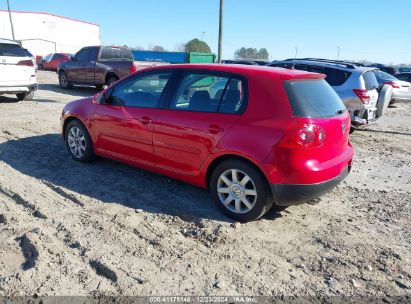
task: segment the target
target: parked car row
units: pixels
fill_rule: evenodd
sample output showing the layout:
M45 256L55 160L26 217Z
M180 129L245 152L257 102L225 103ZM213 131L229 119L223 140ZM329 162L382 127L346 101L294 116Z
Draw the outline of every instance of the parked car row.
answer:
M375 67L366 67L350 62L312 58L304 58L300 59L289 59L282 61L274 61L267 66L301 70L319 73L326 75L325 80L331 85L342 100L350 114L353 127L368 124L374 122L379 118L383 116L389 104L394 100L411 100L411 84L400 80L389 74L381 71Z

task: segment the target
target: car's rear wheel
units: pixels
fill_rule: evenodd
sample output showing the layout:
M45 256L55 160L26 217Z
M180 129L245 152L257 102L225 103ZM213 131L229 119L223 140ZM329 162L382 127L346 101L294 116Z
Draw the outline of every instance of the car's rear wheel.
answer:
M245 222L255 220L261 217L270 209L273 204L272 194L264 177L260 171L252 165L244 161L235 159L225 161L218 165L212 174L210 182L210 187L211 193L215 202L218 206L226 215L235 220Z
M94 157L94 153L91 139L89 135L87 130L81 122L77 120L72 120L67 126L65 130L65 139L66 147L72 159L81 162L88 162L92 161Z
M34 91L29 91L31 92L27 92L17 93L16 96L19 101L29 101L33 99L34 97Z
M69 80L67 74L63 71L59 73L59 84L61 88L65 89L69 89L73 87L72 83Z

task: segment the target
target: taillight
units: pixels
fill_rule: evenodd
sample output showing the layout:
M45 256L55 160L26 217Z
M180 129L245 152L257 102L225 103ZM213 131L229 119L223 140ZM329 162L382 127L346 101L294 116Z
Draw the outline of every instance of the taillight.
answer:
M326 138L326 133L322 126L310 123L301 122L293 121L292 126L287 132L281 141L280 146L287 148L299 149L302 148L310 148L319 147L323 145Z
M23 61L19 61L17 64L17 65L30 66L34 67L33 61L31 60L21 60Z
M371 97L368 91L367 90L359 89L353 89L354 92L358 97L364 104L368 104L370 102L371 98Z
M130 69L130 73L133 73L137 71L137 65L134 61L131 65Z
M383 83L391 86L394 88L400 88L400 86L396 83L393 81L389 81L391 82L387 82Z

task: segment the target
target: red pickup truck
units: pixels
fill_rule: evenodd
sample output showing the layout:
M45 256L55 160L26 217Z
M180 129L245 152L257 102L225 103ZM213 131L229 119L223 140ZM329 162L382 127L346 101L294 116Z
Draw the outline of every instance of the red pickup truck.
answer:
M89 46L81 49L68 61L59 64L57 70L60 87L67 89L71 88L75 85L88 85L95 86L100 89L105 87L125 76L138 70L161 64L152 62L135 62L130 49L124 47L108 46Z

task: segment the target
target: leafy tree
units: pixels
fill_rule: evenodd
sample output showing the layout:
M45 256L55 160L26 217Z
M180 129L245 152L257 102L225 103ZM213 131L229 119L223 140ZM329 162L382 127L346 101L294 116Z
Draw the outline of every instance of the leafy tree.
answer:
M212 51L207 43L196 38L189 41L185 44L185 52L202 52L209 53Z
M269 54L266 48L262 48L258 50L255 48L247 48L243 47L235 51L234 56L237 59L241 59L260 60L268 60L269 56Z
M152 51L163 52L167 50L163 47L158 45L155 46L151 48Z

